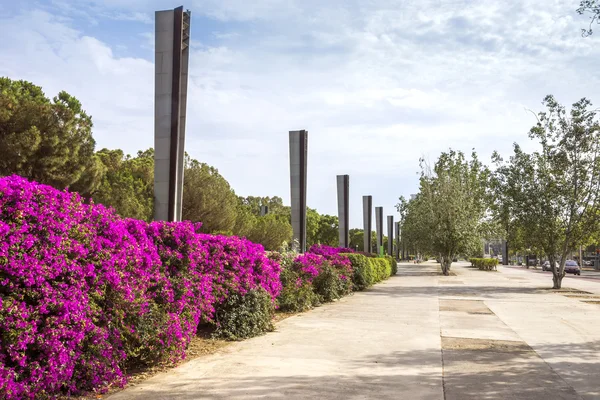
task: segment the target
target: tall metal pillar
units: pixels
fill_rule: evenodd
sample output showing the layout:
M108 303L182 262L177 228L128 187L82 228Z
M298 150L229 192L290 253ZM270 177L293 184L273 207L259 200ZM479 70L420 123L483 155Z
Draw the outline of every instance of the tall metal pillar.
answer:
M401 244L400 239L400 222L396 222L395 225L396 237L396 249L395 256L396 260L400 260L400 248Z
M394 255L393 249L394 245L393 237L394 239L394 217L392 216L387 216L387 220L388 242L388 246L387 253L390 257Z
M508 241L507 240L503 240L502 243L502 251L503 265L509 265L508 245Z
M306 205L307 173L307 162L308 134L307 130L289 131L290 167L291 208L291 219L293 231L293 238L298 241L299 245L298 251L302 253L306 252Z
M154 189L155 201L154 216L155 220L181 221L183 190L185 133L187 98L190 27L191 11L184 11L182 6L172 10L160 11L155 12L155 110L154 114L155 122L154 137L155 159Z
M375 207L376 226L376 230L377 246L376 253L379 254L380 250L383 245L383 207Z
M344 248L349 248L349 175L337 175L337 190L338 210L339 232L339 247Z
M372 253L371 244L372 220L372 196L363 196L363 222L364 244L364 251L368 253Z

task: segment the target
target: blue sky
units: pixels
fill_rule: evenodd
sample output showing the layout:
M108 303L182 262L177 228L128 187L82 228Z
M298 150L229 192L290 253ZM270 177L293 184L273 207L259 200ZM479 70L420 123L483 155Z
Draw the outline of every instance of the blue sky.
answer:
M545 94L552 94L568 105L585 96L598 101L600 48L599 37L582 38L579 30L587 25L587 18L574 13L578 2L570 0L420 0L191 0L185 3L149 0L20 0L0 0L0 75L29 80L41 85L49 97L64 89L79 98L93 117L98 148L121 148L130 153L153 146L153 11L183 5L192 12L192 43L188 106L187 151L195 158L217 167L240 195L279 195L289 202L288 130L309 129L309 173L308 204L323 213L336 214L335 174L351 174L351 227L361 227L361 195L373 194L375 206L383 206L385 215L394 214L398 197L416 192L419 156L434 162L438 154L450 147L468 152L474 147L486 163L494 149L508 155L515 140L528 148L527 132L536 121L529 110L539 111Z

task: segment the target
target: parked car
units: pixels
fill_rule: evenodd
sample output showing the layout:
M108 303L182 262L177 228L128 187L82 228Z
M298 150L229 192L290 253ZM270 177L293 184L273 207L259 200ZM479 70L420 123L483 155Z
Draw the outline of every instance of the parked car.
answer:
M542 271L551 271L550 261L545 261L542 265ZM555 262L555 267L558 269L559 266L558 263Z
M583 265L586 266L590 266L590 267L594 265L593 261L591 260L584 260Z
M565 264L565 273L572 273L576 275L581 275L581 270L579 266L576 261L572 260L567 260Z

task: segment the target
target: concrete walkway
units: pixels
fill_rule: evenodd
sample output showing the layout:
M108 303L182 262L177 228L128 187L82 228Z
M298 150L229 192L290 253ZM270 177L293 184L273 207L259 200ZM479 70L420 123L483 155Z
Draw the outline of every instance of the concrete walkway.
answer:
M499 268L499 272L484 272L453 264L456 276L440 277L437 263L419 264L399 264L399 274L365 292L357 293L340 301L285 320L278 324L276 332L229 346L218 354L193 360L175 369L113 395L110 399L337 399L461 399L600 399L600 304L592 304L594 294L600 295L600 282L565 280L564 286L592 293L556 293L543 289L551 286L551 277L512 268Z

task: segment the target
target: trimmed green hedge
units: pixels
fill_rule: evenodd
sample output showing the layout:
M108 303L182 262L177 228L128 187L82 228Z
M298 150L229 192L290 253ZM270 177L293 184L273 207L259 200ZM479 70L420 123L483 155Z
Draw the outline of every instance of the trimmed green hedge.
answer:
M372 258L368 260L373 266L373 270L375 271L376 281L375 283L382 281L388 278L391 274L391 266L385 258Z
M498 264L498 260L494 258L472 258L468 261L470 261L472 266L476 267L481 270L487 270L485 271L495 270Z
M373 279L368 259L365 255L361 254L353 253L344 253L343 255L348 257L352 265L353 269L352 284L353 282L353 290L357 291L361 291L372 285Z
M348 257L352 263L353 271L352 281L354 290L359 291L363 290L374 284L386 279L397 272L397 265L393 257L388 256L384 257L367 257L366 255L355 253L344 253L343 255Z
M397 274L397 263L393 256L387 255L385 257L388 262L390 263L391 269L391 274L392 276Z

